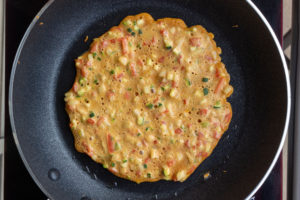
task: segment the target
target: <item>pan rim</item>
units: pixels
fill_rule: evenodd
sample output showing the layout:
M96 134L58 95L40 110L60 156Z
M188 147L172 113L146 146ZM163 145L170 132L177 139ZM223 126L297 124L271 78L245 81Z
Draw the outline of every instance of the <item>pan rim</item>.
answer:
M250 0L246 0L246 1L249 5L256 13L260 18L266 26L274 41L280 55L283 67L286 81L287 89L287 108L285 124L283 132L279 146L271 164L265 174L260 181L252 191L245 199L247 200L251 198L258 190L261 187L268 177L275 165L283 148L284 143L286 138L290 119L291 103L291 95L290 78L289 76L287 64L284 55L283 51L276 35L274 31L268 21L263 14L254 3Z
M280 143L271 164L266 172L259 182L255 187L249 194L245 199L247 200L251 198L258 190L261 187L268 177L275 165L283 148L284 142L286 138L290 119L291 105L291 92L290 79L287 66L282 48L274 31L268 21L262 13L254 3L250 0L245 0L248 4L256 13L267 28L272 37L275 44L280 55L281 60L284 71L287 89L287 103L285 123L283 132ZM49 0L41 9L36 15L30 24L25 33L20 43L15 56L11 72L9 84L8 104L9 116L10 121L14 140L21 158L27 170L36 184L48 198L53 199L52 197L43 186L33 172L23 153L22 149L19 142L14 121L13 108L13 102L12 104L13 96L13 92L14 78L18 63L18 61L24 45L29 35L42 14L50 7L55 0Z
M16 129L14 121L13 109L13 105L12 101L13 97L13 86L14 78L18 63L19 58L24 45L31 31L35 25L38 21L40 16L50 7L55 0L48 0L47 2L40 10L35 16L28 27L20 43L15 56L12 69L11 72L9 84L9 95L8 99L9 115L12 131L14 140L21 158L27 170L34 181L37 185L48 198L53 199L54 199L43 186L35 175L26 159L24 155L17 136Z

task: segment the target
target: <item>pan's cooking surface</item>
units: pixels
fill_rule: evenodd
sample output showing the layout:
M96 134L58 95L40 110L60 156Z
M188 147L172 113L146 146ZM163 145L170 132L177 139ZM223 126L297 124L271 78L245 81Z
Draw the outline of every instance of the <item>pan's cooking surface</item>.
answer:
M185 197L191 199L198 197L202 199L241 199L248 195L265 173L273 158L280 142L284 125L287 102L286 84L281 61L275 45L263 24L246 3L226 2L226 4L221 1L196 3L190 0L186 5L179 5L175 1L169 2L151 1L153 2L132 1L109 3L102 3L90 1L74 2L63 1L53 3L39 19L44 22L43 26L35 26L29 35L19 58L20 62L15 73L12 97L13 111L13 117L19 143L25 158L39 181L51 196L55 199L79 199L85 195L93 199L108 198L116 199L137 198L150 199L154 197L165 198ZM230 128L221 140L214 152L185 183L173 183L165 182L137 184L114 177L84 155L77 153L73 147L72 136L67 125L68 120L64 109L63 96L65 91L70 88L75 74L73 59L82 53L88 46L82 41L86 35L93 38L102 34L110 27L117 24L121 19L129 14L135 14L143 11L148 12L156 18L167 17L179 17L186 21L188 25L201 24L215 34L215 40L223 50L222 58L231 76L231 83L236 90L230 99L233 107L233 118ZM205 182L201 176L209 170L213 176ZM234 24L239 24L239 28L232 28Z

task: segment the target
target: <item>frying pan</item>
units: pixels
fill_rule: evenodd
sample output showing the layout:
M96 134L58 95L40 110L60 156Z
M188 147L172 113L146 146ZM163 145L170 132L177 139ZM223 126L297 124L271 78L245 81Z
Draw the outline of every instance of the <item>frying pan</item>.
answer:
M249 199L262 184L270 172L280 153L287 130L290 111L290 88L288 74L282 51L274 33L267 21L251 1L221 0L164 0L143 1L139 0L113 0L109 1L99 0L62 0L58 1L49 1L38 14L29 27L17 51L11 75L9 93L9 109L14 138L22 158L29 172L42 191L51 199L171 199L231 199ZM223 136L211 156L202 163L189 179L182 183L165 181L138 184L116 177L86 156L76 151L73 144L73 137L68 126L68 117L64 109L64 94L72 85L75 75L74 59L88 49L91 39L87 43L83 42L86 35L92 38L98 37L111 27L118 24L126 16L148 11L156 19L166 17L182 18L189 26L197 24L203 25L210 32L214 32L216 41L223 51L221 56L231 76L231 82L235 91L229 99L233 109L233 118L228 130ZM212 176L205 181L202 175L209 171Z

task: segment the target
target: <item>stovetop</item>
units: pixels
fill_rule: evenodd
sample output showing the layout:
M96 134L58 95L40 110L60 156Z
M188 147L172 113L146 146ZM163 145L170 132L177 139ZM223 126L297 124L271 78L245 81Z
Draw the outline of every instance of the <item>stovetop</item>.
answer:
M8 106L6 101L5 126L5 168L4 191L4 199L10 200L19 199L35 199L46 200L47 198L33 181L26 169L18 153L15 143L14 143L8 115ZM15 54L19 44L29 24L36 14L47 1L45 0L6 0L6 48L5 52L6 64L6 86L8 86L11 68ZM265 183L252 199L259 200L282 200L282 157L281 155L278 161ZM270 23L281 42L282 34L282 0L253 0L266 17ZM8 87L6 87L6 97L8 93Z

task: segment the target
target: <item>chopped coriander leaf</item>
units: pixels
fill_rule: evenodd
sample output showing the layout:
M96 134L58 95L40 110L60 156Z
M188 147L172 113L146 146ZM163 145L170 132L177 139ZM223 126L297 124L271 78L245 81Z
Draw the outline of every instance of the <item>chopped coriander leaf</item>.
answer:
M97 57L97 60L101 61L101 58L99 57Z
M138 133L137 136L140 136L141 134L142 133Z
M97 55L97 53L95 52L92 54L93 56L94 59Z
M202 77L202 82L208 82L209 79L204 77L203 79Z
M128 91L131 91L133 89L131 88L127 88Z
M137 44L137 48L141 48L141 44Z
M111 70L110 73L112 75L116 72L113 70Z
M148 131L149 129L149 127L145 127L147 128L144 130Z
M130 33L133 31L131 30L133 29L129 28L126 30Z
M153 104L152 103L148 103L146 106L147 108L152 109L153 108Z
M94 112L90 112L89 117L91 118L95 116Z
M115 120L115 118L110 119L112 120L113 123Z
M160 90L165 91L165 88L163 87L160 88L162 89Z
M97 79L95 79L94 82L96 84L98 84L99 83Z
M145 164L143 165L145 169L147 168L147 164Z
M131 35L134 36L135 36L135 32L131 32Z
M114 167L115 167L115 163L111 163L111 166Z
M151 178L151 173L147 173L147 177L150 178Z
M127 161L126 159L121 162L125 163L127 162Z
M209 126L209 122L202 122L201 124L203 128L207 128Z
M166 46L166 49L170 50L172 47L173 46Z
M160 103L159 102L158 107L161 107L162 105L162 103Z
M142 30L140 28L138 31L139 34L142 34Z
M203 92L204 96L208 95L209 91L208 88L203 88Z
M133 25L136 25L136 21L133 21Z

